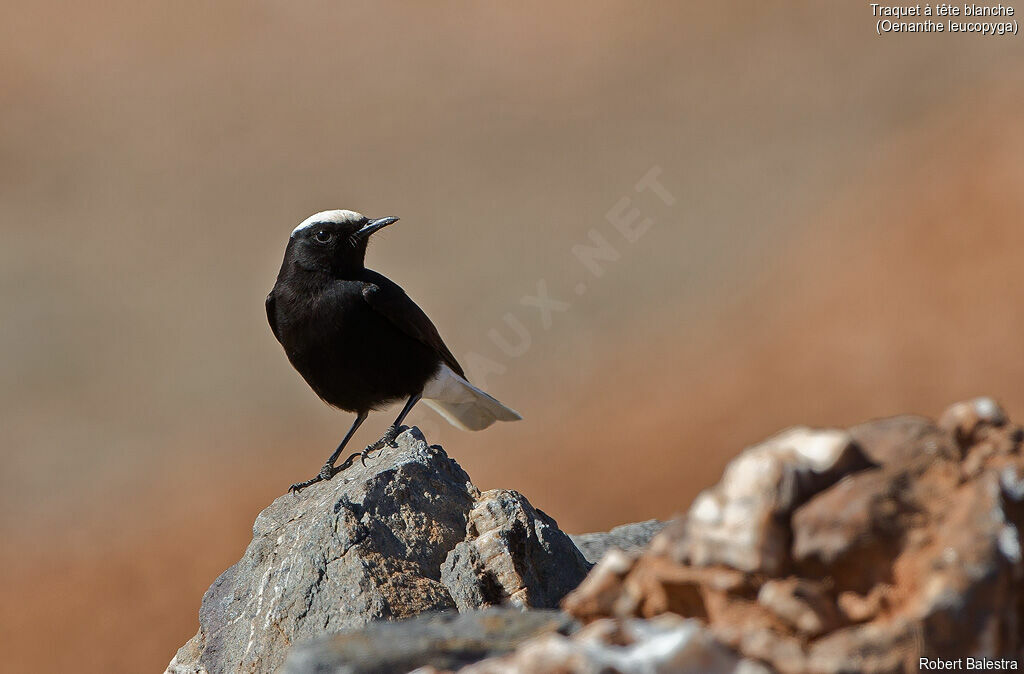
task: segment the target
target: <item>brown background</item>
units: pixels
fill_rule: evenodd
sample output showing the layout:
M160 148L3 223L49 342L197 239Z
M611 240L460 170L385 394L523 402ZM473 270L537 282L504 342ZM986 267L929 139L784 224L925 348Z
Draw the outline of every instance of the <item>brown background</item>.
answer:
M425 407L413 419L460 461L481 488L517 488L572 532L680 512L741 448L789 424L844 425L901 411L936 415L948 402L983 393L998 397L1018 418L1024 411L1022 254L1024 250L1024 51L1019 37L877 35L866 3L655 3L599 2L487 4L188 2L7 5L0 31L0 440L4 597L0 611L0 645L10 671L158 672L195 629L201 592L243 551L253 516L291 482L312 474L346 428L350 418L320 404L289 366L266 326L263 305L291 227L314 211L339 206L403 219L376 239L368 262L403 285L434 319L457 356L484 355L507 369L486 378L487 388L527 417L474 436L442 427ZM622 255L596 279L569 253L594 228ZM656 222L638 242L625 243L604 216L623 196ZM504 356L488 335L510 311L529 330L530 347L519 357ZM544 328L538 311L519 303L541 281L570 307ZM677 201L671 207L632 186L655 165ZM360 433L367 442L390 421L390 412Z

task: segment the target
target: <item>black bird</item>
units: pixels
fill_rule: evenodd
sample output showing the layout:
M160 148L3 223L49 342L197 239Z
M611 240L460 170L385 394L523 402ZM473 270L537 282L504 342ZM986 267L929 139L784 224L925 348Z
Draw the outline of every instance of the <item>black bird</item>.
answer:
M322 400L333 406L357 414L352 426L316 476L291 486L293 492L332 476L385 444L393 445L404 418L421 398L451 424L465 430L482 430L496 421L518 421L522 416L467 381L463 370L443 341L433 323L396 283L364 266L368 240L373 233L399 220L396 216L373 220L349 210L328 210L310 216L292 231L277 280L266 300L267 316L273 333L284 349L290 362ZM402 400L406 401L401 412L381 439L351 456L336 469L335 462L369 412Z

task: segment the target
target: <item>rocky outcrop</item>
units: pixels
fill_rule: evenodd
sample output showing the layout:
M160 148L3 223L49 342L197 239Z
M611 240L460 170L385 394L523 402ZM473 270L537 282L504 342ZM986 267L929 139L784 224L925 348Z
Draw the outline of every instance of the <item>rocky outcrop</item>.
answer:
M523 496L515 492L503 490L493 490L480 495L469 514L466 541L457 544L448 555L441 569L442 580L451 593L457 607L462 611L484 606L557 607L562 598L577 586L589 570L590 565L566 534L559 530L555 521L539 510L535 510Z
M596 563L608 552L612 549L616 549L626 552L640 551L645 548L655 535L665 527L667 522L654 519L646 521L622 525L614 528L607 532L570 535L572 541L590 563Z
M376 622L361 628L299 644L289 654L281 674L365 674L454 671L464 674L588 673L645 674L703 674L707 672L732 672L736 674L767 674L768 668L740 657L720 643L699 621L668 614L651 619L599 620L581 629L579 624L566 614L551 610L491 609L461 613L430 614L395 622Z
M281 674L376 674L382 672L408 672L423 666L449 671L479 661L487 657L504 655L532 637L566 634L578 627L571 618L557 610L490 609L460 613L429 614L398 622L375 622L361 629L319 638L296 646L287 657Z
M806 500L846 475L871 465L849 433L838 430L817 430L795 427L745 451L729 464L720 483L699 495L690 510L686 525L689 535L671 539L686 548L675 552L698 566L722 564L751 573L777 574L785 567L789 544L786 528L790 514ZM666 545L669 538L663 538L660 545Z
M198 635L178 652L168 672L272 672L296 642L285 669L288 674L457 670L474 674L697 673L916 672L920 658L974 659L975 668L1000 668L1024 661L1024 565L1020 535L1024 520L1024 434L991 399L980 399L952 405L936 422L920 417L895 417L840 430L791 429L743 451L727 468L720 482L699 495L685 515L668 523L648 522L571 538L517 492L497 490L481 494L439 447L429 447L415 428L400 435L399 448L295 496L283 496L260 515L246 556L217 580L204 597ZM587 575L587 558L601 559Z
M282 495L255 519L253 539L242 558L212 584L202 600L199 633L177 652L167 671L173 674L274 671L293 644L329 633L363 626L378 619L398 619L437 610L478 608L507 603L523 607L550 608L581 581L590 566L556 523L515 492L498 490L480 494L467 475L439 446L429 446L415 427L400 434L397 449L387 449L363 465L357 463L330 481L308 487L297 495Z
M618 620L606 619L593 622L570 636L556 633L547 633L522 643L510 655L487 659L460 669L460 674L595 674L603 673L628 674L767 674L770 670L756 662L742 658L718 642L698 620L688 620L672 614L664 614L649 620L627 618Z
M697 499L686 516L672 523L639 555L612 551L563 603L568 612L585 622L613 621L618 625L669 614L700 619L720 646L782 672L916 672L920 657L955 659L969 657L1016 661L1024 656L1024 569L1019 532L1024 523L1024 435L992 400L982 399L952 406L937 423L919 417L899 417L865 424L845 431L792 430L744 452L727 469L722 481Z

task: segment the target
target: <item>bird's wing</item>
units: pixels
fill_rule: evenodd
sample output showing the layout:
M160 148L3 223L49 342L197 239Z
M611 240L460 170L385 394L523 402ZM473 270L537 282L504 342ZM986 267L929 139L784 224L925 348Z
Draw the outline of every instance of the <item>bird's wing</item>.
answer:
M267 316L269 324L274 335L280 342L280 337L278 333L275 301L275 297L273 291L267 296L265 304Z
M424 344L437 353L444 363L464 378L464 372L454 356L445 344L436 328L427 316L404 291L402 288L380 275L374 275L379 277L371 281L364 282L362 293L365 300L375 311L385 317L404 333Z

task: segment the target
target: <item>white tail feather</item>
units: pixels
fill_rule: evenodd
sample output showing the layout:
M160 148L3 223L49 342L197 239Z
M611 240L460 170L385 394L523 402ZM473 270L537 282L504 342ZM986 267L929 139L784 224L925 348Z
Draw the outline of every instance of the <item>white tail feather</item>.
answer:
M451 424L463 430L482 430L497 421L513 421L523 419L519 413L507 407L485 392L474 386L447 366L443 364L437 375L427 383L422 394L425 403L437 412Z

